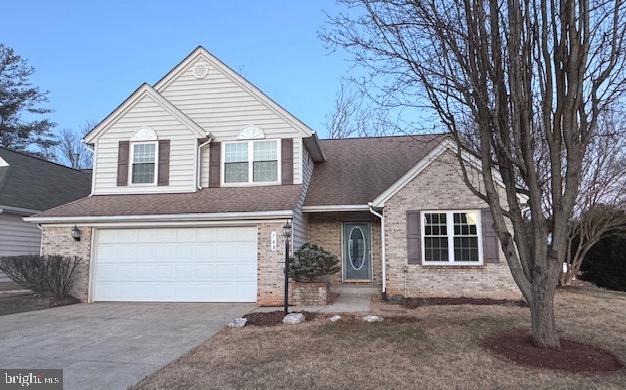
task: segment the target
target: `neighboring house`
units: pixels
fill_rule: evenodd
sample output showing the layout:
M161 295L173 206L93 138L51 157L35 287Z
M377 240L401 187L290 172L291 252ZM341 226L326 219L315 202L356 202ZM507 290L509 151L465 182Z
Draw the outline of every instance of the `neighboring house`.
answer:
M315 132L201 47L197 49L154 85L143 84L83 139L95 152L91 196L28 218L43 227L43 253L81 256L85 259L74 294L85 301L248 301L267 306L282 303L284 247L281 228L288 219L293 222L293 244L296 248L308 241L328 249L342 260L342 271L332 279L337 283L360 283L378 286L390 295L452 297L464 296L502 298L520 297L497 243L486 204L472 194L460 178L453 143L441 135L319 140ZM73 241L71 231L76 224L81 232L81 241Z
M84 197L90 193L91 174L76 170L19 152L0 147L0 257L30 254L40 254L41 232L37 225L23 221L22 218L69 202ZM0 281L6 281L6 276L0 272Z

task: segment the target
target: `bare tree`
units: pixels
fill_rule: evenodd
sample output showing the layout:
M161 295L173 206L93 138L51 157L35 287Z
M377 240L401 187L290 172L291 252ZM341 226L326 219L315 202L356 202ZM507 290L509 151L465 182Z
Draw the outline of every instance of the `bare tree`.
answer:
M334 109L326 118L326 127L330 138L335 139L369 135L382 135L393 126L388 119L388 112L384 110L379 109L379 106L375 105L365 89L360 83L353 79L342 79L340 86L335 99Z
M464 180L473 193L489 205L494 221L494 227L513 277L530 306L533 341L539 347L560 348L554 312L554 296L562 266L567 254L570 221L579 191L583 160L596 132L599 114L620 97L624 87L626 14L622 0L566 0L558 2L543 0L342 0L348 10L331 18L322 36L327 42L344 48L378 80L389 80L381 90L387 94L394 94L409 107L419 107L421 97L432 107L457 143L457 154ZM480 185L471 179L471 169L462 157L466 152L480 158Z
M57 160L62 163L75 169L88 169L92 167L92 162L93 154L82 142L82 137L94 127L96 123L88 120L77 132L70 129L64 129L60 131L60 141L56 148L57 154Z
M626 127L621 112L606 111L600 118L596 137L589 146L589 151L583 162L581 172L581 186L573 213L573 217L569 227L568 250L566 259L559 283L567 286L574 278L580 274L580 268L587 253L598 241L608 236L626 233Z

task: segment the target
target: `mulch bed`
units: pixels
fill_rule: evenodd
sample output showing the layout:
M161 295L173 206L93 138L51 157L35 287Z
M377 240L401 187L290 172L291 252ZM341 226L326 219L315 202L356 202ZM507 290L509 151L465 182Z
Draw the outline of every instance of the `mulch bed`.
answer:
M527 302L522 300L491 299L489 298L471 298L461 297L457 298L442 297L438 298L400 298L392 300L409 309L427 306L446 305L499 305L521 307L528 307Z
M247 320L246 326L250 325L262 327L281 325L284 315L284 311L274 311L272 312L260 312L250 313L244 316ZM308 312L298 312L304 314L305 318L305 321L310 321L316 318L320 313Z
M574 373L598 373L614 371L623 368L623 364L610 352L593 346L572 341L561 339L561 349L540 348L535 346L531 337L526 330L513 330L490 336L483 341L483 346L499 355L503 356L516 363L526 366L546 369L561 370Z

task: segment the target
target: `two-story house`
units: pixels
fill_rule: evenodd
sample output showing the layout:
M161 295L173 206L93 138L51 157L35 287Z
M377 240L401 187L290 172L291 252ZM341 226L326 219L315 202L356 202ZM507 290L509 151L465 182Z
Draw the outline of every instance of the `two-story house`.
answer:
M95 152L91 196L27 218L43 229L42 253L81 256L84 260L74 294L84 301L161 301L254 302L267 306L282 303L284 247L282 227L288 219L293 225L293 246L297 248L305 242L315 243L338 255L343 270L332 278L335 283L372 284L390 295L452 297L462 296L504 298L521 296L499 249L487 205L469 191L459 175L453 143L441 135L382 137L320 140L314 131L200 46L154 85L143 84L83 139ZM80 241L72 238L72 229L80 230Z

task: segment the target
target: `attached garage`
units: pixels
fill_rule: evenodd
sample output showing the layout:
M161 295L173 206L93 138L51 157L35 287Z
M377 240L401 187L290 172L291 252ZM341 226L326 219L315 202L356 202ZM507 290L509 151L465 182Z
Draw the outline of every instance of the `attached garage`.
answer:
M255 302L257 295L257 227L246 227L143 228L111 229L96 229L94 255L92 265L92 301L158 301L181 302Z

